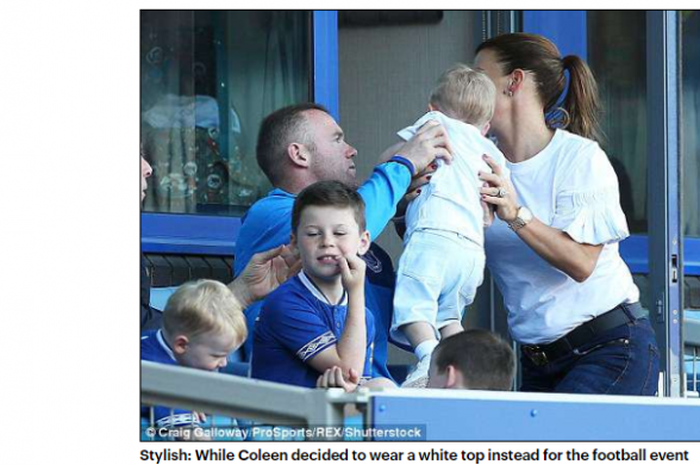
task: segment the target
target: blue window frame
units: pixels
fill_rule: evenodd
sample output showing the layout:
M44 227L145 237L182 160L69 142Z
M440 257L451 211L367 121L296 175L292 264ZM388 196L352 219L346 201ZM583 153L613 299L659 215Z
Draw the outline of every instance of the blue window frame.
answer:
M141 217L141 244L143 253L158 253L220 255L233 255L236 240L241 224L241 217L195 215L164 213L152 213L142 212ZM334 117L338 118L338 51L337 28L337 11L313 11L312 18L313 67L312 87L314 101L326 106Z

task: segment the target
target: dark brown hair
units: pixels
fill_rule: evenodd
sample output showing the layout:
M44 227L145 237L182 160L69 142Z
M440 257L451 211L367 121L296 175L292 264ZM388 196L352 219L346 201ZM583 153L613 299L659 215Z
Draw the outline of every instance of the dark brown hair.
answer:
M302 212L306 207L313 206L329 206L341 209L347 208L352 209L355 219L359 227L360 232L364 232L366 228L365 211L365 202L355 189L349 187L343 183L338 181L319 181L303 189L296 198L294 204L292 214L292 233L296 234L297 229L299 225Z
M515 355L512 349L505 341L495 334L485 330L477 329L470 329L444 339L438 344L433 356L438 372L442 373L451 365L461 372L467 389L508 391L512 389L515 367Z
M485 50L494 50L506 76L517 69L530 72L534 75L538 94L544 107L544 113L548 124L551 128L559 125L578 135L601 142L604 137L600 128L599 120L601 111L597 85L591 70L581 58L572 54L562 58L555 44L540 35L524 33L514 33L497 36L485 41L477 47L476 53ZM565 69L569 71L569 87L561 108L557 108L557 103L566 87Z
M284 165L282 162L289 144L296 142L310 144L307 133L306 120L304 113L311 110L316 110L328 113L326 107L313 103L302 103L282 108L268 115L262 122L257 140L256 155L258 164L273 186L277 186L284 175L283 170Z

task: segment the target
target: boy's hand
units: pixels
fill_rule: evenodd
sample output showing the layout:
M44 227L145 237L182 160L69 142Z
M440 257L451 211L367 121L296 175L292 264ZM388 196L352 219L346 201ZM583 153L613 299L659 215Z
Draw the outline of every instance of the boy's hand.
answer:
M347 380L344 376L341 367L335 366L328 369L317 379L317 388L341 388L349 393L354 391L358 386L360 379L358 372L354 369L350 368Z
M364 286L366 265L363 259L356 255L348 255L350 254L342 256L339 260L339 264L341 275L341 281L344 288L345 288L349 295L358 292L364 294Z

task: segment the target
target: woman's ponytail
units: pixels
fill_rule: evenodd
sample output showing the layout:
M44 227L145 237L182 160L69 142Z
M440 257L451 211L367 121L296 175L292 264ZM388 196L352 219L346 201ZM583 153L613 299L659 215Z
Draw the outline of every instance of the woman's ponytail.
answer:
M568 130L573 133L602 143L604 138L599 121L601 110L598 93L598 88L594 77L590 69L582 59L574 55L568 55L562 59L563 69L569 71L569 83L568 90L562 106L569 116Z
M565 128L578 135L601 142L604 137L600 128L599 120L601 112L596 82L588 66L579 57L571 55L563 58L555 44L541 35L525 33L511 33L494 37L483 42L476 51L491 49L495 51L506 76L516 69L521 69L534 74L538 95L542 103L546 121L549 127ZM566 88L565 70L569 70L569 88L562 103L560 99Z

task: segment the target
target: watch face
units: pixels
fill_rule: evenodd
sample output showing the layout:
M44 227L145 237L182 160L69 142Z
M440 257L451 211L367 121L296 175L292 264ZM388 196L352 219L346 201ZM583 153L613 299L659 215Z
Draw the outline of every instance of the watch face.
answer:
M518 218L522 220L524 224L526 224L530 222L533 218L533 216L529 209L525 207L521 207L519 211L518 212Z

